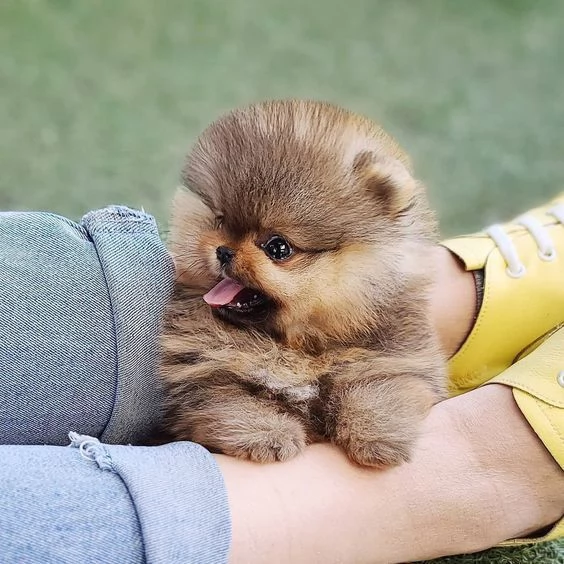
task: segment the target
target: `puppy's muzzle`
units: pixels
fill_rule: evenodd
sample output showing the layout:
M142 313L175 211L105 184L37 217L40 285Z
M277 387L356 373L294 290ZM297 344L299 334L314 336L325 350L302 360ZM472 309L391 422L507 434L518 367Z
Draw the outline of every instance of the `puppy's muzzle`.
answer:
M219 246L216 250L216 255L220 263L221 267L229 266L232 260L235 255L235 251L228 247L223 246Z

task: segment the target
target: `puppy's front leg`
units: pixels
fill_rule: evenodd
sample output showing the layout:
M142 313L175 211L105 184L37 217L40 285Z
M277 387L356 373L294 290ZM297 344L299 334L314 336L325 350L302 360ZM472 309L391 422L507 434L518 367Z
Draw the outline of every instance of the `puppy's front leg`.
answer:
M404 359L400 358L383 358L351 364L337 368L327 379L325 387L327 391L325 416L327 425L327 433L333 442L343 448L352 460L362 465L381 467L398 465L409 460L417 435L417 427L432 405L443 397L444 370L442 364L431 358Z
M198 386L184 387L182 397L178 398L170 420L170 429L177 439L192 440L214 451L263 463L288 460L300 453L306 445L306 431L300 419L283 411L275 401L256 397L237 384L225 384L215 387L199 381Z

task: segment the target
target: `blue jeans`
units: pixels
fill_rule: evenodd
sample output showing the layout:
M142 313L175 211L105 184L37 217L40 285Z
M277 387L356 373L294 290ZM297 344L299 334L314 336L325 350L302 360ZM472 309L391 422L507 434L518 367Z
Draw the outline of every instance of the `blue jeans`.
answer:
M160 318L172 285L174 270L152 216L122 207L112 207L87 214L79 224L49 213L0 213L0 563L173 562L215 563L227 561L230 538L230 520L224 483L214 459L204 448L191 443L177 443L160 447L126 446L143 442L159 421L161 393L156 375Z

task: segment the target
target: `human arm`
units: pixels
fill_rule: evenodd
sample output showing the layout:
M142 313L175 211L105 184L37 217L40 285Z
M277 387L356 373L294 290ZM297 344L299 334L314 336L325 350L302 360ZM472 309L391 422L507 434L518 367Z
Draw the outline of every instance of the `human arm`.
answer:
M78 448L35 445L0 445L0 561L4 563L20 562L33 563L58 562L66 564L103 562L109 564L188 562L192 563L225 562L230 540L230 517L221 475L213 459L206 450L192 443L177 443L160 447L138 447L98 444L91 438L77 437L75 443Z
M159 319L173 278L172 264L149 215L124 208L110 208L91 213L79 224L47 213L0 213L0 278L2 289L0 315L0 562L118 562L224 562L228 551L230 519L222 478L211 455L204 449L188 442L154 448L98 444L95 436L107 443L128 443L143 440L159 417L160 396L156 376ZM71 429L95 437L75 437L76 448L45 445L68 445Z
M327 445L310 446L304 455L286 463L263 466L219 456L218 461L226 483L233 524L231 562L279 562L308 563L353 562L380 563L403 562L486 549L507 539L529 534L556 521L564 509L564 475L532 431L515 405L509 388L493 385L447 401L435 407L424 422L412 462L384 472L362 469L351 464L339 450Z

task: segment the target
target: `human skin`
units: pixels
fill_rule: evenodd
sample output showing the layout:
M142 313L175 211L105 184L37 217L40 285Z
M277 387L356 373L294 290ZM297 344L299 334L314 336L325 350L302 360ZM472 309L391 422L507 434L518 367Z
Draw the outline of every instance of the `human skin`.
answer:
M288 462L262 465L218 455L217 460L224 476L231 508L233 536L230 558L232 563L383 563L406 562L486 549L504 540L531 534L557 521L564 513L564 474L528 424L515 403L510 389L501 385L489 385L436 405L422 424L420 437L411 461L401 466L386 470L365 469L352 464L340 450L328 444L311 445L303 454ZM454 354L472 327L476 304L474 279L445 248L437 248L436 255L438 281L431 300L431 312L446 355Z

